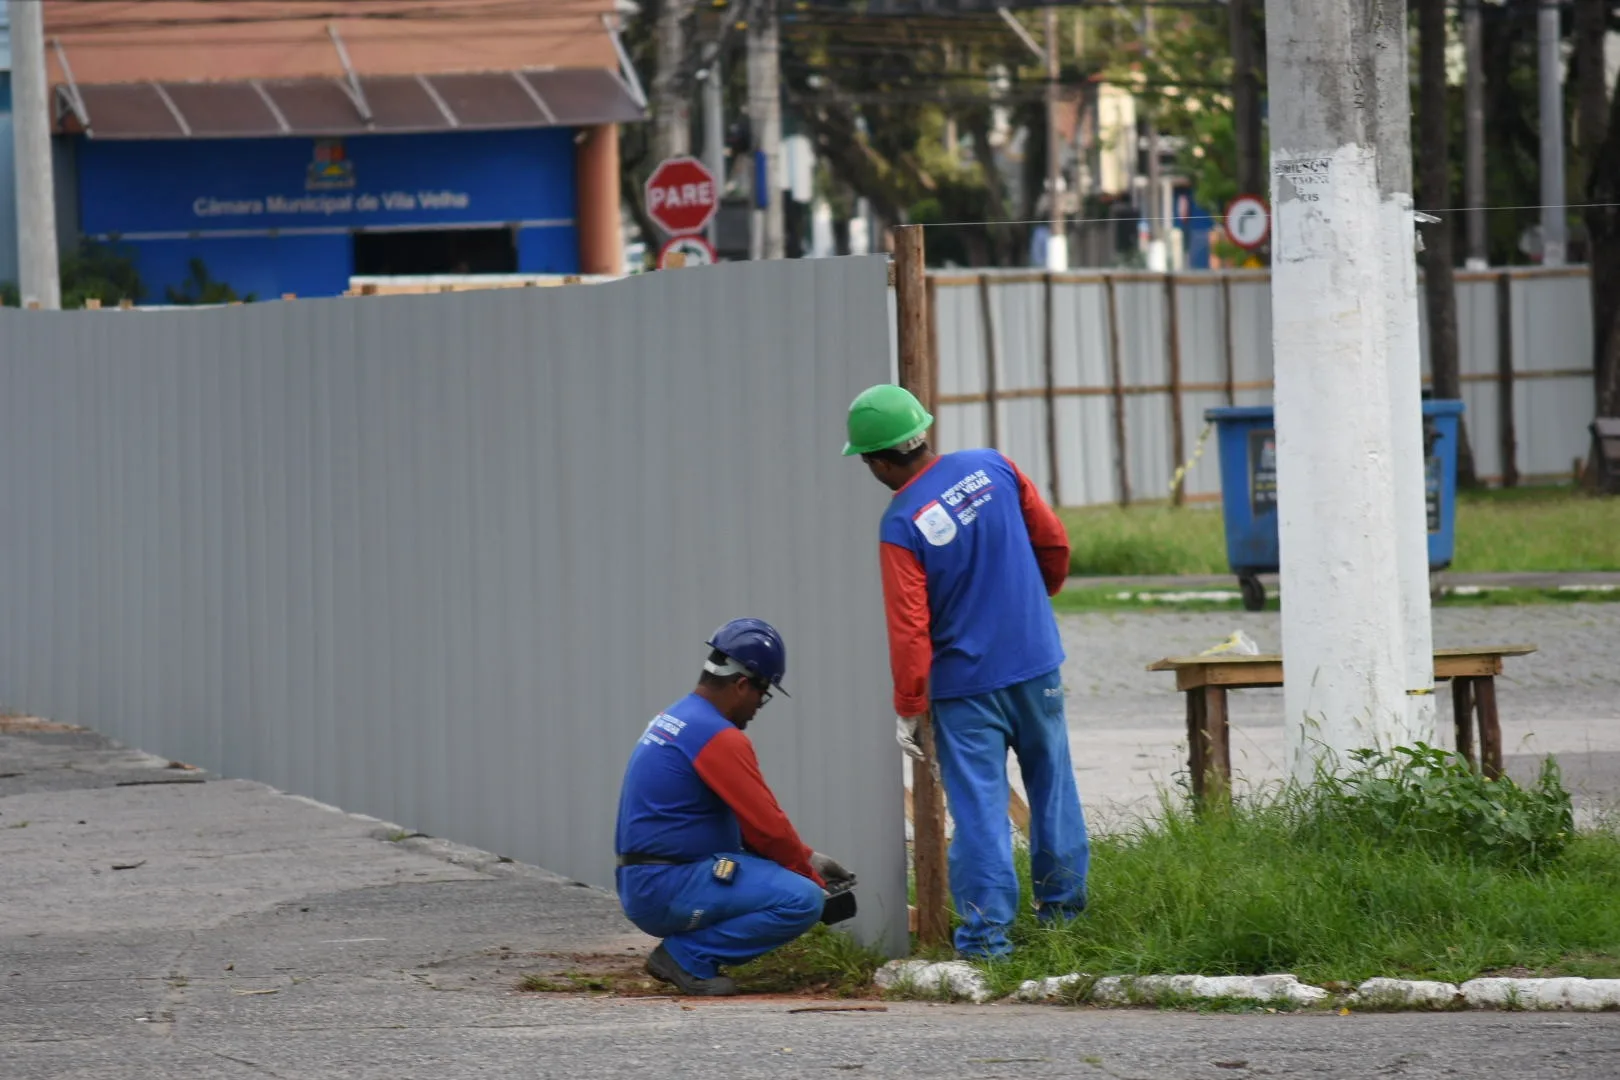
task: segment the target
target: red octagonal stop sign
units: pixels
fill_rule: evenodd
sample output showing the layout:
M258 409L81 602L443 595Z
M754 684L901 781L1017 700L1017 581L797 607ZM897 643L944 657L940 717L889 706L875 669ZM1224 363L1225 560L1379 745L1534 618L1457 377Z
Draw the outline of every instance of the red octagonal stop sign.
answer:
M645 204L648 216L671 236L685 235L702 231L717 210L718 192L713 175L702 163L692 157L675 157L660 163L647 180L645 187Z

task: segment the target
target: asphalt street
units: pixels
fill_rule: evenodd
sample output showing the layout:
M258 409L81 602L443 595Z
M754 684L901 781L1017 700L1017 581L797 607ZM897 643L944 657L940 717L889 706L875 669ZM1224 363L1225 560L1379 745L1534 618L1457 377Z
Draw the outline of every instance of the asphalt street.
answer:
M598 1076L785 1077L847 1073L872 1077L1101 1077L1199 1080L1243 1075L1322 1078L1470 1076L1608 1078L1620 1075L1620 1014L1222 1015L1031 1006L886 1003L879 1012L801 1011L833 1004L774 997L721 1002L520 993L514 987L525 974L558 974L609 958L634 964L652 944L622 920L612 896L548 873L238 780L225 780L113 745L95 734L0 721L0 1076L7 1080L75 1078L413 1078Z

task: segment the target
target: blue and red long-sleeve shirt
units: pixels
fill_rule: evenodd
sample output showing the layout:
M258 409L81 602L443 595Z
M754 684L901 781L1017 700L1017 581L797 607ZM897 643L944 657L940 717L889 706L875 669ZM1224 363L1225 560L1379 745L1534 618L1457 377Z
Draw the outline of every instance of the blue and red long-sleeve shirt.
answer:
M825 884L810 866L811 849L803 843L763 778L751 741L705 699L694 692L653 718L630 757L621 790L616 835L616 854L636 853L692 863L719 853L744 850L769 859L820 884Z
M1064 526L1016 464L994 449L974 449L941 455L895 494L880 524L881 562L897 715L910 716L926 712L930 699L950 699L989 693L1043 675L1061 666L1065 655L1048 598L1060 591L1069 572L1070 546Z

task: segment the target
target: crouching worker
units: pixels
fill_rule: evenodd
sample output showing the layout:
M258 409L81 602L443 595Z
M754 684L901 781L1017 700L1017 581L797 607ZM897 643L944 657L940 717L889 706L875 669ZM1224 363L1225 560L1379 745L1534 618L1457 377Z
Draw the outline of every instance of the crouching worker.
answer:
M663 939L646 964L648 973L690 995L724 996L737 993L733 980L719 973L720 966L741 964L800 937L822 918L826 885L852 877L841 865L804 845L764 780L745 728L780 685L785 671L785 646L777 630L759 619L738 619L716 630L696 689L653 719L630 756L621 791L616 838L618 891L625 914L642 932Z

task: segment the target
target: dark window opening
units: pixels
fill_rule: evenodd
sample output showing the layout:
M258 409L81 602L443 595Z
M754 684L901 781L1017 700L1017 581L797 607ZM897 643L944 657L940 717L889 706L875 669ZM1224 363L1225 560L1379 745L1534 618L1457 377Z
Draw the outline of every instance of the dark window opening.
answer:
M357 276L403 276L410 275L515 273L517 269L517 249L513 230L502 228L471 230L435 230L388 232L361 232L354 235L354 265Z

